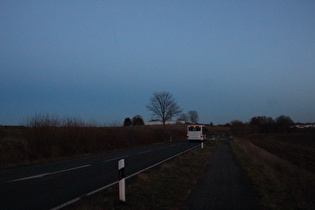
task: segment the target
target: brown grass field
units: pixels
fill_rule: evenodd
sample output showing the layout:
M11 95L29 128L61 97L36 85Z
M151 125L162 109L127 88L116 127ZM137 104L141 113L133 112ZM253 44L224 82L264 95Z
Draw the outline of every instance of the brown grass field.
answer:
M71 125L69 126L47 126L43 124L35 127L24 127L0 126L0 169L36 163L53 161L68 158L94 154L106 153L118 150L152 144L167 142L172 138L172 141L186 140L186 125L168 125L164 128L163 126L141 126L119 127L95 127ZM226 128L213 126L208 128L210 133L224 132Z
M306 132L279 134L257 134L242 138L238 138L234 137L231 144L240 161L243 168L248 175L251 181L257 189L261 197L262 206L267 209L315 209L315 202L315 133L307 131Z

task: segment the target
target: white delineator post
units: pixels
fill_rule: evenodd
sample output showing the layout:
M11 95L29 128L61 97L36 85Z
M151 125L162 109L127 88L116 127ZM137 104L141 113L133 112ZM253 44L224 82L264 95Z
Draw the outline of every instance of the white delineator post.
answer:
M201 145L201 149L205 148L204 147L204 143L202 141Z
M120 159L122 160L119 160L118 164L119 176L119 199L124 202L126 201L125 194L125 166L124 159Z

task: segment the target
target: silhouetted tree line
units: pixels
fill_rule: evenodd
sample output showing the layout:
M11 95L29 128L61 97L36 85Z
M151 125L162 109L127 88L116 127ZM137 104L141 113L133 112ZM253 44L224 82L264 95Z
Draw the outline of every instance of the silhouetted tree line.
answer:
M262 116L256 116L250 119L250 121L246 123L240 122L242 121L235 120L230 123L231 127L231 131L233 135L238 136L244 136L251 133L286 133L291 131L294 124L293 120L290 117L282 115L274 119L270 117Z
M144 125L144 121L141 115L138 115L134 116L131 120L128 116L128 118L125 118L124 123L123 125L126 126L139 126Z

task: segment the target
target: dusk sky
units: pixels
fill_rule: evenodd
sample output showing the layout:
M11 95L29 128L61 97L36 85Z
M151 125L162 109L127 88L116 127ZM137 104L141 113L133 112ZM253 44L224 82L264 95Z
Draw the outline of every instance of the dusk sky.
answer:
M151 114L146 107L154 91L169 91L186 114L190 109L198 112L201 123L223 124L237 119L246 122L255 116L265 116L275 118L281 115L289 116L296 122L315 122L315 0L251 0L237 1L211 0L205 1L166 0L84 1L74 0L60 1L25 1L3 0L0 3L0 125L17 125L24 124L28 118L38 114L49 114L79 119L100 124L122 123L126 117L132 117L139 114L147 121L151 119Z

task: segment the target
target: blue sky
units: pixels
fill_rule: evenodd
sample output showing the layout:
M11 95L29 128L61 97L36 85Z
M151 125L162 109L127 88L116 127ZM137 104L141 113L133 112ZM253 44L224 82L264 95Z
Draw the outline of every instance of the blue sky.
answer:
M125 118L140 114L146 120L150 120L152 114L145 108L154 91L170 91L183 111L196 110L202 123L225 123L236 119L247 122L251 117L261 115L275 118L281 115L290 116L295 122L315 122L315 2L311 0L293 1L289 0L241 1L171 1L167 0L155 1L20 1L0 1L0 125L16 125L25 123L26 119L40 113L47 113L67 117L74 117L103 124L122 122Z

